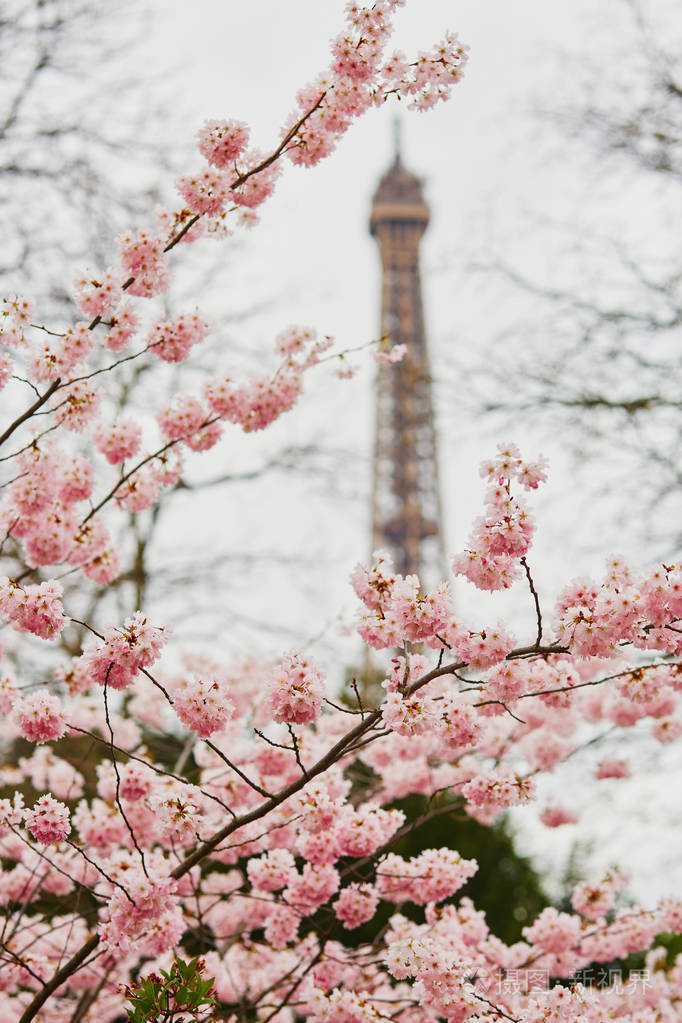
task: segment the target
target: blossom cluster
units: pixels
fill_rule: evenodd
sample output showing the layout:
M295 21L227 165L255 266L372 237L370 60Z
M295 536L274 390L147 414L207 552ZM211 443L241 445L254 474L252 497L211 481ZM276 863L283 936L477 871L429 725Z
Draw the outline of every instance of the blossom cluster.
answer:
M149 667L155 662L168 638L167 629L150 625L140 611L126 620L122 627L108 626L102 641L92 638L81 656L73 662L72 671L78 676L85 676L91 684L106 685L113 689L123 689L131 685L141 668Z
M351 580L354 590L367 609L361 613L358 631L364 642L375 649L402 648L406 642L423 642L432 647L449 649L467 663L475 667L484 668L503 661L516 644L516 637L501 624L494 628L478 629L466 626L456 618L448 585L444 583L434 591L424 593L417 575L403 576L394 573L389 555L385 552L379 551L374 554L373 564L368 568L358 565L352 573Z
M509 949L488 932L483 916L464 898L447 907L478 866L446 846L403 858L391 847L411 825L390 803L407 795L448 796L442 810L457 809L488 825L508 808L534 802L536 772L554 770L577 749L583 724L629 727L647 717L659 743L680 735L681 668L668 658L639 665L623 661L623 643L667 654L677 638L680 607L676 568L668 565L637 580L621 563L610 562L603 587L572 586L586 607L603 593L613 595L597 655L565 631L549 644L520 647L503 628L468 629L456 618L446 584L425 594L417 576L400 577L381 553L370 568L356 568L351 582L364 607L357 629L373 646L399 648L386 673L380 705L344 711L325 700L325 673L310 655L290 651L272 668L252 666L241 673L191 657L184 675L159 682L150 674L168 640L168 629L151 625L141 611L95 638L54 676L71 694L65 699L47 690L27 691L7 675L0 694L14 732L40 746L14 768L14 785L25 779L40 794L29 811L18 789L0 801L0 854L12 865L0 875L0 900L11 907L19 894L37 918L40 887L30 881L40 863L42 890L68 894L77 884L89 887L99 904L99 942L122 959L115 977L124 978L127 955L156 962L197 926L210 928L218 947L234 933L242 936L229 954L210 953L217 987L227 1001L249 997L249 980L237 981L232 960L248 948L301 963L307 962L308 922L317 912L330 912L345 934L372 922L383 903L397 909L409 902L427 915L428 934L393 911L382 952L392 981L351 959L342 944L302 982L301 998L310 1018L323 1018L345 1006L357 984L374 995L352 1006L362 1017L375 1019L382 999L400 997L451 1020L472 1017L507 970L533 963L549 977L565 977L589 964L647 948L660 930L682 931L682 909L670 899L652 911L615 907L626 878L615 869L600 881L576 886L572 914L547 908L524 930L524 941ZM161 729L164 704L191 734L187 748L197 769L191 782L165 770L141 744L143 729ZM111 738L114 762L99 764L94 794L81 774L49 747L73 728ZM44 584L32 589L5 580L4 615L43 634L32 618L61 592ZM541 1020L555 997L550 990L495 994L501 1008ZM279 355L299 365L309 358L315 335L297 328L279 337ZM127 717L84 698L101 687L126 691ZM577 819L569 808L548 806L541 816L552 827ZM596 776L612 779L628 774L623 763L605 757ZM59 954L74 954L83 933L74 925ZM627 610L633 587L638 594L636 617ZM566 593L558 600L558 620L569 606ZM344 735L343 713L354 715ZM525 473L518 458L515 479ZM33 989L24 977L18 990Z
M67 620L63 612L63 607L61 599L63 591L59 582L52 580L41 583L22 586L8 577L0 577L0 612L16 631L31 633L43 639L52 639L57 637L63 629Z
M509 587L520 574L520 561L528 552L534 534L534 520L524 500L512 494L512 481L516 482L526 489L535 489L546 479L545 462L541 457L536 463L525 462L515 444L499 444L497 457L482 464L480 473L488 482L485 500L487 514L475 522L466 552L455 557L452 568L455 573L464 575L480 589L495 590Z
M682 617L682 571L679 567L661 565L639 578L634 577L617 558L608 563L606 576L601 583L585 578L575 580L561 593L557 605L554 625L558 641L567 645L576 653L586 657L612 656L619 643L626 641L643 650L659 650L678 657L682 650L682 636L672 624Z
M292 653L285 656L272 675L268 683L270 701L274 720L278 722L288 722L294 724L307 724L315 721L319 713L325 693L325 675L311 659L297 653Z
M173 693L173 702L174 710L185 727L196 732L202 738L206 738L223 727L234 712L234 707L227 696L228 688L222 680L184 679L175 686Z

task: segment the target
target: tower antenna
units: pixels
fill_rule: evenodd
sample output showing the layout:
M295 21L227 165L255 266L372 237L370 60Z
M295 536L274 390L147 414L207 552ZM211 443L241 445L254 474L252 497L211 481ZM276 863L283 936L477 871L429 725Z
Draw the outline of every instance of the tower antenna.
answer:
M402 131L400 118L396 116L393 123L394 145L394 161L395 165L401 165L402 149Z

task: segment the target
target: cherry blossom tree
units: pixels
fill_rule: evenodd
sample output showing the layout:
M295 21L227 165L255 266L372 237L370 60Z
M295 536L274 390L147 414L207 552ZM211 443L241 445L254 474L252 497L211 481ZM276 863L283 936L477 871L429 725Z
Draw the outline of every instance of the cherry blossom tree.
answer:
M143 1020L309 1020L313 1023L487 1019L523 1021L678 1018L682 965L667 967L658 949L649 952L650 983L631 977L626 988L562 983L590 964L650 948L658 933L682 931L682 902L669 897L654 906L617 905L627 879L616 871L576 886L571 913L545 908L512 946L497 938L470 899L456 896L478 865L444 844L404 858L396 843L432 820L464 814L487 826L509 807L533 803L536 776L575 754L599 726L628 728L647 718L658 743L680 737L682 570L667 563L638 576L612 558L602 578L561 583L552 613L541 607L531 569L535 524L527 496L546 480L547 465L506 443L483 467L484 511L452 569L486 592L525 586L529 609L528 634L517 638L504 623L470 621L453 607L447 583L425 593L417 577L397 575L383 553L352 573L361 641L385 659L384 698L368 707L355 691L341 703L315 650L283 650L276 662L221 663L213 652L190 654L174 644L171 622L151 621L142 607L123 620L106 620L104 604L82 618L89 585L112 586L122 565L115 518L144 513L178 480L183 464L219 444L224 430L261 431L292 410L341 353L315 328L287 327L276 337L271 368L240 382L227 363L213 368L197 391L180 391L145 414L108 418L102 390L129 361L190 365L210 331L199 310L160 307L175 264L193 243L252 222L289 162L309 169L327 156L357 115L394 97L421 111L448 97L466 62L467 52L454 35L411 58L387 48L399 0L371 4L350 3L327 70L302 90L277 142L266 152L249 148L249 127L235 120L213 120L198 131L202 166L177 182L182 201L155 225L126 232L111 265L78 281L73 298L81 318L65 327L47 326L30 298L7 296L2 324L2 377L9 413L0 435L6 474L0 512L4 544L19 552L24 569L0 579L0 603L6 651L16 668L0 679L4 742L25 739L29 753L2 769L0 893L5 911L0 940L0 1018L8 1023ZM60 756L60 742L84 735L91 745L96 777ZM173 764L155 756L149 736L168 732L179 740ZM426 797L422 816L410 821L392 804L410 793ZM73 629L86 630L87 641L66 661L55 642ZM571 820L572 807L552 807L542 815L549 827ZM391 910L387 923L371 928L382 906ZM359 945L352 933L361 925L372 933ZM623 767L604 763L602 773L614 778ZM389 341L378 346L378 356L393 358ZM63 592L67 575L83 588Z
M2 6L0 44L0 207L3 215L4 241L0 264L0 294L14 294L28 279L45 323L69 323L73 312L70 274L64 275L65 264L81 272L108 262L111 238L141 217L152 216L164 183L172 180L172 167L184 167L193 142L168 132L159 109L178 105L177 88L167 75L162 83L142 82L134 67L140 67L139 42L155 30L153 4L116 0L97 10L84 0L41 0L40 4L12 0ZM169 614L173 612L169 595L188 585L189 554L180 551L159 570L150 552L181 516L179 508L191 491L203 496L213 487L226 494L242 487L243 478L279 478L294 471L314 491L318 478L327 488L333 473L339 474L342 452L312 444L284 445L253 453L243 464L184 473L145 514L131 515L115 535L123 557L121 573L107 589L91 589L89 609L101 600L120 618L164 595ZM105 388L110 416L140 416L153 394L166 387L158 361L135 360L121 366ZM263 573L278 571L278 552L254 542L244 551L235 542L207 558L192 604L197 621L204 620L201 594L209 588L207 572L212 571L211 590L227 593L235 565L252 565ZM205 290L226 266L225 247L206 245L196 258L177 267L166 303L195 302L197 280ZM221 319L222 330L207 338L192 366L198 374L213 363L233 326L259 309L235 302ZM63 641L75 649L82 638L74 629ZM22 571L21 563L10 564L9 557L5 572L11 576ZM77 579L65 579L65 594L78 585ZM230 262L239 258L231 245ZM266 290L259 302L272 300ZM249 353L252 365L257 365L257 355ZM143 104L138 100L143 89L147 98Z

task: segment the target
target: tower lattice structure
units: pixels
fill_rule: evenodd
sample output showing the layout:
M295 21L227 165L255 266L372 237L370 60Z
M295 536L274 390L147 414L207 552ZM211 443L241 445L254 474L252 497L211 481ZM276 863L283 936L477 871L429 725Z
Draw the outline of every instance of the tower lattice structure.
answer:
M381 334L390 336L392 344L406 344L408 353L400 363L378 367L373 499L373 550L384 549L392 554L396 570L402 574L417 574L430 586L442 577L445 564L430 366L425 332L418 248L430 218L420 179L403 167L397 130L395 160L381 179L373 199L369 230L378 242L382 263Z

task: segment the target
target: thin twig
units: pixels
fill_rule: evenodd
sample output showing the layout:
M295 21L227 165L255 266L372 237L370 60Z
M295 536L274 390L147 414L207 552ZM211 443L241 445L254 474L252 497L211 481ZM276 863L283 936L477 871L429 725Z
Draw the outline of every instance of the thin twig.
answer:
M208 747L234 772L250 787L261 795L271 799L272 794L253 781L238 767L212 742L207 738L203 740Z
M112 763L116 777L115 800L119 811L129 832L134 846L139 855L143 871L146 877L149 877L143 851L139 845L134 831L126 815L121 802L120 795L120 774L114 750L114 734L110 719L108 703L108 680L113 662L109 666L104 682L103 693L104 697L105 717L110 736L110 748Z
M537 623L537 631L536 646L540 647L542 640L542 618L538 594L536 590L532 576L525 555L520 560L523 565L533 599L535 607Z

